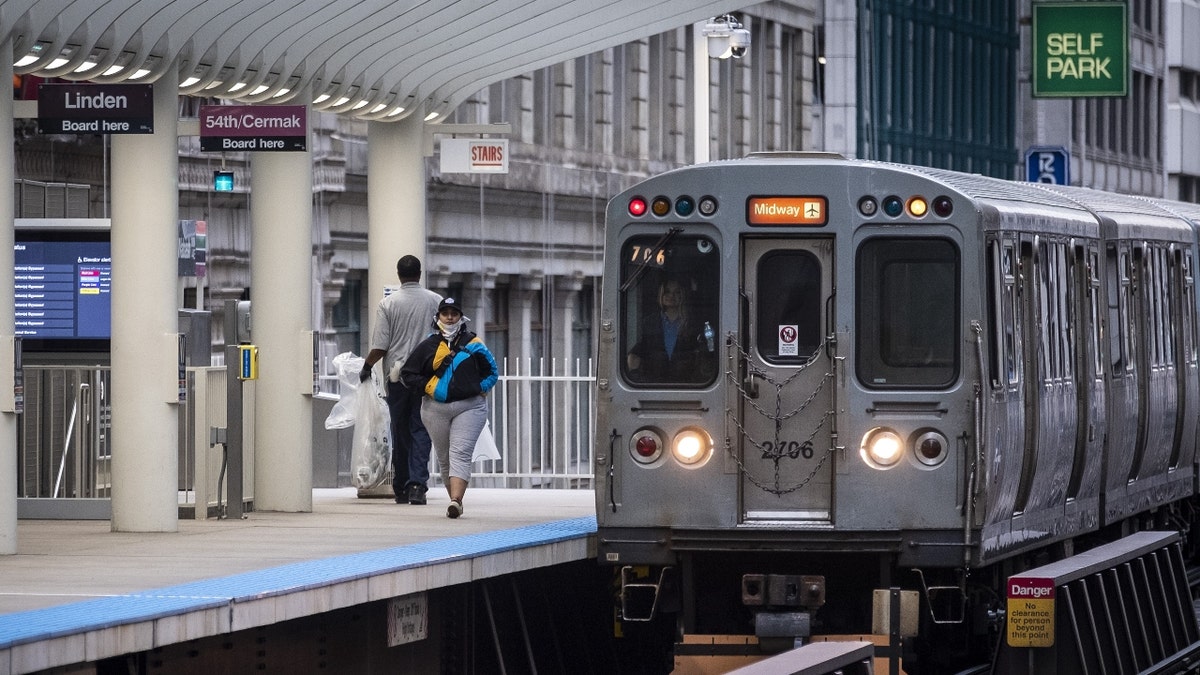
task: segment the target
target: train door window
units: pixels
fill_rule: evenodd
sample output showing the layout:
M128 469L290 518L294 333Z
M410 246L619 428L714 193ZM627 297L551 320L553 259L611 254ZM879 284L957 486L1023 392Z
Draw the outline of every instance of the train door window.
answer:
M1121 377L1132 368L1130 342L1131 338L1127 325L1130 283L1128 265L1128 252L1110 244L1106 251L1106 289L1108 344L1112 377Z
M872 388L918 387L937 388L949 386L958 379L960 367L960 255L954 243L947 239L879 237L865 241L858 250L856 280L856 370L863 385Z
M755 319L758 327L756 345L759 355L770 363L804 363L810 360L821 344L821 321L823 300L820 262L812 252L807 250L779 250L766 253L760 258L756 272L759 297ZM794 348L788 344L787 353L781 353L781 340L778 331L766 327L794 326L797 333Z
M634 235L623 243L621 264L622 292L620 298L622 372L626 380L637 386L692 388L711 385L717 375L719 333L718 314L719 254L713 241L703 235Z
M989 323L994 328L989 340L989 356L991 380L993 388L1015 383L1018 379L1016 355L1017 345L1016 324L1014 320L1016 303L1016 282L1014 245L1011 240L999 241L992 240L989 245L988 262L990 286L989 291Z
M1197 362L1196 344L1195 340L1197 327L1196 322L1196 294L1192 254L1185 251L1181 257L1183 290L1183 300L1181 308L1183 320L1180 329L1184 362L1189 365Z
M1098 253L1094 250L1088 250L1087 255L1087 268L1086 272L1088 280L1087 295L1088 309L1090 316L1090 338L1094 372L1096 376L1102 375L1105 370L1104 360L1101 356L1101 313L1099 293L1100 286Z

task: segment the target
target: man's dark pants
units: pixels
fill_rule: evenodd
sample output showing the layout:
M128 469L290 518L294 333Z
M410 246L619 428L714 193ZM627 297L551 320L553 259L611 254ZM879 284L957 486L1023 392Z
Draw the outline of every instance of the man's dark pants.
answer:
M407 501L408 488L416 483L424 490L428 484L431 440L421 420L420 414L422 393L411 391L401 383L389 381L387 385L387 399L391 424L393 479L392 487L397 501Z

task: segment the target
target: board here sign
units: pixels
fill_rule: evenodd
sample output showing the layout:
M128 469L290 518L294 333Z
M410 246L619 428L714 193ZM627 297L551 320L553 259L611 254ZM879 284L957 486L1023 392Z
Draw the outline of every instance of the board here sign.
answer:
M1033 97L1110 97L1126 96L1128 92L1129 57L1128 9L1125 2L1036 2L1032 4L1033 60Z

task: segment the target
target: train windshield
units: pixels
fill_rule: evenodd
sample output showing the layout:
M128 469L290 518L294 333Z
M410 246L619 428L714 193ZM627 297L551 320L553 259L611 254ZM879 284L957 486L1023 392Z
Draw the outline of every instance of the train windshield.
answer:
M858 251L857 270L856 369L862 385L873 388L919 387L936 388L949 386L957 380L960 368L959 332L960 264L958 249L950 240L881 237L865 241Z
M716 377L719 351L718 303L719 255L715 244L709 237L680 234L676 231L667 235L637 235L626 240L622 247L621 339L622 371L626 380L635 385L661 387L701 387L710 385Z

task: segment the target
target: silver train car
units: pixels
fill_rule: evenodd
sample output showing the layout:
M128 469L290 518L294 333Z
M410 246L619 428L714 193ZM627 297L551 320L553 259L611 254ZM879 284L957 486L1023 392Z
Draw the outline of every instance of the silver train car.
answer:
M878 589L915 590L921 608L913 661L932 673L975 662L995 646L1005 576L1146 528L1189 530L1195 519L1199 393L1196 270L1198 206L813 153L780 153L688 167L648 179L614 198L608 205L598 353L599 391L595 455L599 561L613 570L617 614L626 630L679 634L819 635L871 633L878 625Z

